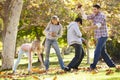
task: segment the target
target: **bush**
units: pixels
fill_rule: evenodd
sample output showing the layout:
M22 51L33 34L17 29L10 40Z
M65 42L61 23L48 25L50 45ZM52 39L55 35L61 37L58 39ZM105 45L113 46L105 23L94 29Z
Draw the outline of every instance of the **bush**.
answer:
M120 44L117 39L112 39L114 40L108 40L106 44L106 47L108 52L112 58L114 60L118 62L119 60L120 62Z

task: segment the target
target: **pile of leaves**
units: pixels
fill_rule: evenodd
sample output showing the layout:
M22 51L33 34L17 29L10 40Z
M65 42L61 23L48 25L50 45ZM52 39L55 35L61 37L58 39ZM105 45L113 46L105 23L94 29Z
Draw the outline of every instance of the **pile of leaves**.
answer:
M56 76L59 75L66 74L70 72L66 72L57 68L52 69L54 68L48 69L50 70L46 72L45 70L37 68L33 68L32 71L34 71L30 74L27 73L29 72L24 72L28 70L22 70L16 71L18 72L14 74L10 71L1 71L0 74L0 79L9 79L7 80L11 79L9 80L23 79L29 77L31 78L29 79L38 80L58 80L60 79ZM116 66L118 67L116 69L112 69L112 68L107 69L105 67L101 66L97 66L97 70L104 69L106 69L105 72L106 72L105 75L110 75L115 73L116 72L120 72L120 66ZM88 67L79 67L77 71L72 70L70 73L73 73L77 75L79 72L80 71L85 72L89 72L90 68ZM48 78L42 77L41 79L41 76L46 75L51 75L49 74L56 75L50 78ZM94 74L96 73L92 73L90 74Z

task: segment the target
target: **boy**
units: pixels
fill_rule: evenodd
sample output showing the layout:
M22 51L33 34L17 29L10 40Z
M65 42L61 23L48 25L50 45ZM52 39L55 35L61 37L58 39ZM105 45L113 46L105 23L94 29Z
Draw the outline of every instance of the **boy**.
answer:
M65 71L70 71L71 69L72 68L76 70L78 70L78 66L79 66L84 56L84 52L82 46L82 33L80 31L79 26L82 25L82 19L80 18L76 18L75 21L70 23L68 27L67 34L67 40L69 45L74 47L75 49L75 56L70 63L69 63L67 67L69 68L65 68Z

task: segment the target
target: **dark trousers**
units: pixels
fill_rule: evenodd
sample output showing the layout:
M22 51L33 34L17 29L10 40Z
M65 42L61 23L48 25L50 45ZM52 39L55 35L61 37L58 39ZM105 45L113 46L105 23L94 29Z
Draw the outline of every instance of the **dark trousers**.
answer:
M106 50L106 43L107 37L102 37L98 39L98 40L94 54L94 60L92 64L91 63L90 68L95 69L100 57L101 55L107 65L110 67L115 67L115 64L111 59Z
M72 60L68 65L69 68L74 68L72 69L76 68L74 69L78 68L78 67L82 61L82 60L84 57L84 51L82 47L82 45L78 44L74 44L70 46L73 46L75 49L75 55L73 59Z

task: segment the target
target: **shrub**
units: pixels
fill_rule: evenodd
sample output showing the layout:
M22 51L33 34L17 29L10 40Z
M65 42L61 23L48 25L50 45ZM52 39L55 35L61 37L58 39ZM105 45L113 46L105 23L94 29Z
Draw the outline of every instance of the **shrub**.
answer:
M114 60L118 62L119 60L120 62L120 44L117 39L112 39L114 40L108 40L106 44L106 47L108 52L112 58Z

